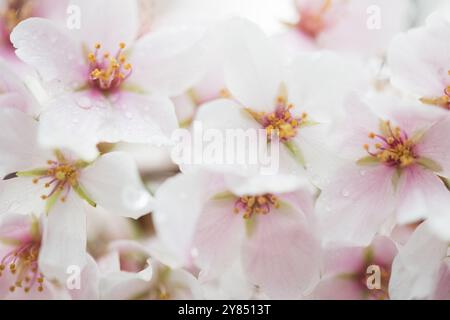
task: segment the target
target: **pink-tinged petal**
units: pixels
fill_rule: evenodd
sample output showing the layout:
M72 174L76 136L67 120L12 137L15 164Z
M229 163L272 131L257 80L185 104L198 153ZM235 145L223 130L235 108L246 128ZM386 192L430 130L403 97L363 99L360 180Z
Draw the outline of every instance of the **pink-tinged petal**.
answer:
M341 57L333 53L327 52L323 52L318 54L304 55L300 56L293 62L288 71L286 81L289 100L296 107L292 110L300 115L305 112L309 115L312 121L329 122L344 114L343 105L346 97L352 92L365 92L369 86L368 74L364 70L361 64L356 61Z
M370 166L361 166L351 163L342 167L326 187L322 191L317 204L325 242L340 242L352 245L366 246L370 244L374 236L394 211L394 188L393 177L396 169L382 165Z
M139 26L139 14L138 1L131 0L124 6L122 0L98 0L94 1L84 0L72 0L71 4L78 6L81 12L81 28L71 30L71 36L74 36L89 49L93 50L96 43L102 44L102 50L108 51L112 54L118 51L120 42L130 45L134 42L138 34Z
M372 110L369 105L366 104L359 95L352 93L345 99L344 108L346 115L343 119L335 119L337 120L332 131L328 135L328 145L331 150L336 152L340 157L354 161L356 159L360 159L367 156L367 152L363 149L364 144L370 142L368 136L370 132L376 132L378 129L380 121L376 114Z
M227 88L236 99L244 106L260 111L268 111L272 112L275 104L282 80L282 76L281 61L278 55L277 49L267 36L254 24L242 19L233 19L222 25L224 34L225 78Z
M447 260L447 262L442 263L438 278L437 284L437 288L436 288L433 296L432 299L437 300L450 300L450 264Z
M407 224L419 221L428 217L437 216L437 213L445 209L450 217L450 193L445 186L441 179L431 171L418 166L412 166L403 170L398 186L397 221L401 224Z
M23 242L31 239L32 219L30 215L25 215L10 213L7 212L0 215L0 241L5 240L17 240Z
M36 102L29 91L21 80L4 62L0 61L0 107L5 107L14 108L23 112L31 114L37 111Z
M41 199L41 195L46 193L47 190L44 189L42 185L36 184L33 183L31 178L14 178L0 182L0 213L11 212L24 215L33 214L38 216L44 212L45 201Z
M119 94L116 100L111 96L111 108L108 112L106 118L99 128L98 136L101 141L109 142L113 143L118 142L141 143L155 144L160 145L169 143L172 132L178 127L178 121L175 114L173 103L167 98L156 95L144 95L124 92Z
M153 216L155 226L158 237L167 249L167 252L174 256L172 259L178 261L173 266L182 266L189 262L191 256L192 240L194 236L198 218L204 204L212 195L223 191L223 183L217 181L217 177L204 171L184 174L180 174L165 181L156 192L156 206Z
M394 259L398 252L397 247L393 240L387 237L383 236L377 236L374 240L371 246L373 251L373 255L374 263L380 265L387 266L391 266Z
M23 171L45 165L47 159L47 153L38 146L36 137L38 128L38 122L31 117L17 110L11 109L0 109L0 126L2 129L2 137L0 141L0 154L2 155L0 159L0 175L2 178L6 175L18 171Z
M56 279L64 284L70 275L67 271L69 267L73 266L77 267L82 271L86 264L86 217L82 201L72 190L65 202L58 201L49 213L44 225L44 231L39 258L39 267L48 280Z
M418 227L405 246L400 249L398 254L393 263L389 287L389 292L391 299L422 299L431 298L432 294L435 290L442 262L447 254L448 243L437 238L429 227L426 222Z
M420 97L436 98L442 96L446 87L450 84L450 79L448 75L448 65L450 65L450 56L447 54L450 50L450 45L447 40L450 36L450 23L436 13L428 18L426 26L411 30L405 34L401 34L395 37L390 48L388 56L390 68L392 69L392 83L396 86L410 93L416 94Z
M95 300L99 298L99 280L100 276L99 271L97 264L93 258L88 254L87 257L87 262L81 273L80 289L76 289L68 290L70 295L73 300Z
M235 197L231 196L226 199L212 199L207 202L202 209L202 212L198 220L193 242L193 249L195 253L194 261L199 266L201 270L199 277L200 282L207 281L217 277L230 267L240 255L242 243L244 239L246 221L241 215L234 212Z
M139 40L133 48L132 54L130 58L133 65L133 74L129 81L135 86L152 92L156 92L170 96L175 96L182 93L198 82L205 73L209 64L206 47L204 43L204 30L195 28L178 28L161 31L153 32Z
M76 88L82 86L86 81L87 65L83 57L82 48L80 44L72 39L66 30L57 26L49 20L38 18L31 18L22 22L15 28L11 34L11 40L16 48L16 53L19 58L36 69L45 82L59 83L71 88Z
M359 284L352 280L348 279L343 276L335 275L337 276L329 276L322 279L312 293L308 297L309 299L320 300L360 300L364 298L364 293Z
M342 11L335 10L334 17L337 21L319 35L317 40L320 45L328 49L336 50L351 53L356 53L367 56L383 55L387 49L394 35L403 30L409 27L412 8L411 2L407 0L399 0L394 3L388 0L361 0L357 1L341 1L342 5ZM379 27L371 25L376 22L380 23ZM379 17L380 20L374 21Z
M420 141L416 146L417 153L422 157L430 159L438 163L442 170L443 171L436 172L440 175L450 178L450 139L448 138L450 133L450 117L446 117L440 121L439 121L426 131Z
M358 273L363 269L365 263L364 259L365 251L365 247L332 247L328 248L324 255L324 266L323 275L329 276L338 277L343 274Z
M107 113L109 106L108 102L103 98L98 96L91 96L86 92L81 92L68 95L60 96L51 102L48 109L40 115L40 121L38 139L40 144L49 149L60 148L65 148L75 152L82 158L86 160L94 160L98 155L97 144L100 142L99 131L102 125L107 123Z
M128 154L120 152L114 152L103 155L99 158L91 165L82 171L80 178L80 183L85 189L90 198L100 206L108 211L117 215L136 219L146 214L150 213L153 208L153 199L143 184L140 178L137 167L133 159Z
M321 250L317 235L315 226L309 223L303 213L298 211L287 203L282 203L280 208L272 211L264 216L257 216L253 222L255 226L251 226L244 241L243 257L244 270L252 283L261 287L262 291L271 298L278 299L293 299L298 298L318 282L320 273Z

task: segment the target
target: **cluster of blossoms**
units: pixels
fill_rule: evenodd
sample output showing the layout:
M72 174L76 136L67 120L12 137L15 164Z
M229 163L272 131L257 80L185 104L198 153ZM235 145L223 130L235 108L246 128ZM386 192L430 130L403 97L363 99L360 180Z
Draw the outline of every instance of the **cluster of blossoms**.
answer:
M0 273L0 299L450 299L450 21L438 12L419 23L419 11L412 0L285 0L294 19L290 22L273 17L280 27L277 32L262 31L263 26L229 12L216 18L206 9L229 1L198 1L114 0L47 0L0 0ZM180 129L195 137L199 123L213 137L262 131L262 143L278 166L268 171L246 158L224 163L203 154L203 161L179 163L173 151L179 147L174 137ZM234 147L251 150L253 146L246 138ZM226 139L215 139L214 156L219 152ZM273 1L271 11L284 1ZM237 149L227 149L228 160ZM262 2L249 0L255 9ZM196 146L188 150L198 156Z

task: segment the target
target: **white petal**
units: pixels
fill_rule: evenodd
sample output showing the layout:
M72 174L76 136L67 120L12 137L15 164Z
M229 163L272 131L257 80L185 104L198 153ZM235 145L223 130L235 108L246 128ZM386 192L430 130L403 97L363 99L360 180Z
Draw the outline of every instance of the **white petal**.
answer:
M206 172L200 172L198 173L180 174L165 181L156 192L156 207L153 216L155 226L158 237L178 262L178 266L183 265L189 260L191 247L198 218L201 212L203 205L218 186L215 182L216 178Z
M86 264L86 217L82 202L72 190L64 203L60 201L57 202L49 213L44 226L44 231L39 258L39 266L43 273L49 280L56 279L65 284L70 274L71 273L67 273L69 267L75 267L82 271Z
M48 159L47 152L40 149L37 143L37 129L38 123L31 117L17 110L9 109L0 109L0 126L2 129L2 135L0 141L0 175L2 178L6 175L18 171L26 171L26 170L40 167L44 165Z
M71 36L75 36L81 42L89 49L93 50L96 43L102 44L102 50L115 54L119 48L119 44L123 42L129 46L133 43L138 34L139 24L139 13L138 2L135 0L131 0L124 6L122 0L98 0L94 1L86 0L72 0L70 3L79 7L81 15L81 27L79 30L75 28L71 30Z
M91 97L86 91L72 94L61 96L51 102L49 108L41 114L38 138L40 144L50 149L59 148L66 148L77 153L82 158L86 160L93 160L99 154L96 145L101 142L98 132L99 128L106 120L106 113L109 106L103 98L99 97Z
M407 243L399 252L393 263L389 288L390 297L393 299L423 299L430 298L435 289L440 267L443 260L447 253L448 244L438 239L431 231L426 223L422 223L416 230Z
M176 28L178 29L152 32L138 41L133 49L132 55L130 58L133 65L133 74L129 81L136 86L150 91L171 96L179 95L198 82L205 73L209 64L208 61L207 51L204 44L204 30L195 28Z
M110 212L120 216L129 217L136 219L148 213L152 210L153 202L153 198L146 189L141 180L134 160L127 154L120 152L114 152L103 155L99 158L91 165L82 171L80 178L80 183L85 189L89 197L100 206Z
M39 73L45 82L62 83L67 86L73 88L82 86L86 80L85 72L88 69L83 57L81 45L76 41L72 39L66 30L60 28L49 20L38 18L30 18L20 23L13 31L11 35L11 41L17 49L16 53L19 58L36 69Z
M31 178L19 178L21 177L0 181L0 214L2 213L9 212L26 215L31 214L38 216L43 213L46 202L41 199L41 195L47 194L48 190L44 189L43 184L34 184Z
M266 35L255 25L243 19L234 19L221 26L224 28L225 72L225 76L227 88L236 99L244 106L260 111L273 111L282 80L281 62L277 50L274 45Z

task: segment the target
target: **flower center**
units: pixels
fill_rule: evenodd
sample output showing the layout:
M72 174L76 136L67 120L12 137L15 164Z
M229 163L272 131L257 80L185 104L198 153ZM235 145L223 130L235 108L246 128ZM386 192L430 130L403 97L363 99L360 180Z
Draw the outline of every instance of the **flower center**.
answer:
M302 10L300 20L297 25L297 28L301 30L303 33L312 38L316 38L326 27L326 23L324 20L324 16L329 9L330 9L332 4L332 0L325 0L319 10L315 12L310 10Z
M132 65L128 63L124 54L124 50L126 46L124 43L120 43L119 48L115 55L112 55L108 52L100 53L101 45L96 43L95 50L87 55L90 69L89 74L89 81L92 86L102 91L105 91L117 89L123 82L131 76L132 72Z
M40 243L32 241L23 244L17 247L2 258L0 265L0 278L4 272L9 272L13 275L15 275L15 282L8 288L12 293L18 288L22 288L26 294L27 293L36 286L38 292L42 292L44 288L43 289L44 275L39 271L38 264L38 260L40 247Z
M261 214L266 215L271 211L272 207L279 208L280 204L276 196L269 194L258 196L244 196L238 199L235 203L234 212L238 214L243 211L243 219L249 219L255 214Z
M368 264L365 269L361 273L360 277L360 281L365 290L365 294L366 294L368 298L375 300L389 300L389 282L391 274L390 269L384 266L379 266L380 275L376 275L377 279L378 277L376 285L372 288L368 288L368 275L367 270ZM379 284L378 282L379 279Z
M288 104L283 96L277 97L277 105L275 111L270 113L260 112L255 112L251 110L248 110L250 114L254 117L256 121L260 123L266 130L268 138L271 139L274 134L278 135L281 141L285 142L296 136L299 128L302 123L306 121L307 115L305 112L301 117L295 118L291 113L291 109L295 108L292 104Z
M419 100L423 103L428 105L432 105L440 107L444 109L450 110L450 86L448 86L444 89L444 93L442 96L438 97L431 98L429 97L423 97ZM449 69L448 74L450 77L450 71Z
M16 173L16 177L33 177L32 182L35 184L43 183L43 188L51 190L46 194L41 195L42 200L48 201L46 211L48 213L52 206L59 200L65 202L69 194L72 189L83 199L87 201L91 205L95 207L96 206L95 202L90 199L82 187L79 183L80 171L88 165L85 161L69 161L60 151L55 151L56 160L48 160L47 163L50 167L43 169L37 169L29 171Z
M412 165L417 157L414 151L414 143L409 139L407 134L398 127L392 128L391 123L387 121L382 123L383 130L382 134L369 133L369 138L376 140L372 148L367 144L364 145L364 149L368 152L371 157L373 157L389 166L394 166L402 168Z
M5 35L9 43L9 35L12 30L22 21L32 16L32 12L33 6L32 1L26 0L7 0L6 7L0 11L0 19L3 23Z

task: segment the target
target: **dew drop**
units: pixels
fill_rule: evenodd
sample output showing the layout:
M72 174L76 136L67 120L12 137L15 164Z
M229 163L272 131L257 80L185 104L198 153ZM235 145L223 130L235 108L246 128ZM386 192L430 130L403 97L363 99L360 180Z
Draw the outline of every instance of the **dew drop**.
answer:
M343 195L341 196L348 197L350 195L349 191L345 189L343 189L341 193Z
M126 188L125 188L122 194L123 203L124 203L126 207L132 210L140 210L145 209L148 205L150 201L150 196L148 192L141 188L132 187L128 187Z
M360 170L360 174L361 176L365 176L366 174L366 170Z
M78 106L84 109L88 109L91 108L92 104L92 102L90 98L85 96L81 96L83 97L78 98L77 102Z

